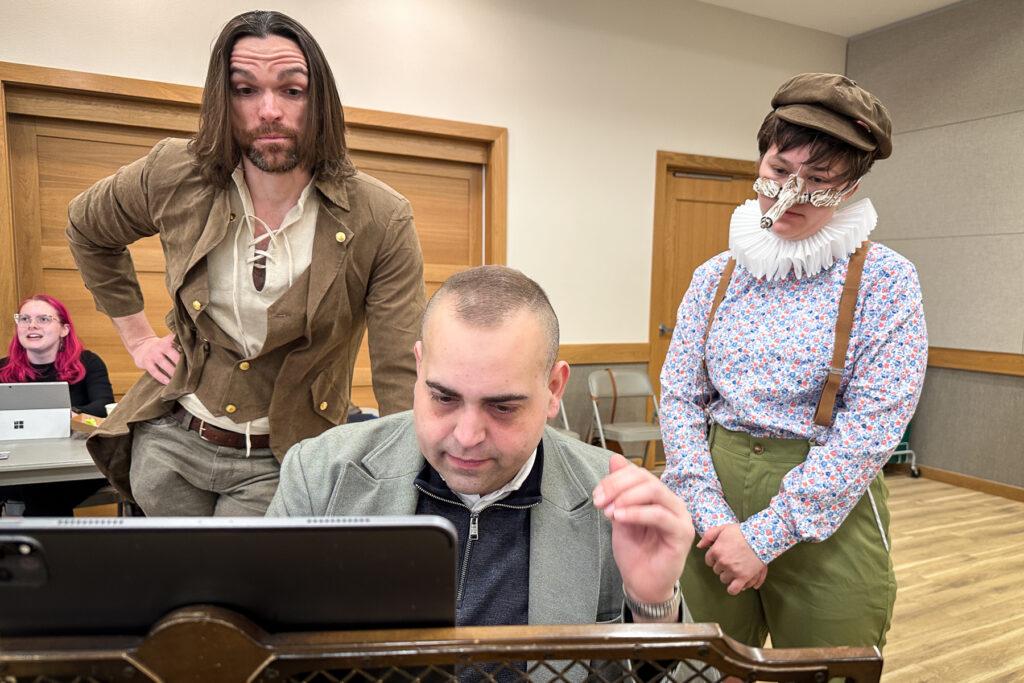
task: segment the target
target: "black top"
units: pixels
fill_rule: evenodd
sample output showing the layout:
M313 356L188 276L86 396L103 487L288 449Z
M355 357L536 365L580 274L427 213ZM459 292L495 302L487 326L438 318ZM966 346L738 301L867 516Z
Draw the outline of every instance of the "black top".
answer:
M533 468L518 490L474 514L453 492L436 471L426 462L414 483L419 492L416 515L433 514L446 518L456 527L459 543L458 579L456 601L456 625L523 625L529 622L529 594L531 509L541 503L541 481L543 466L543 447L539 443ZM478 669L466 667L458 675L460 683L477 683L487 680L508 683L525 680L526 662L512 662L513 670L496 664L477 664Z
M82 380L73 384L69 384L70 400L73 410L100 417L106 417L106 405L115 401L106 366L100 357L91 351L83 350L80 359L87 373ZM39 365L30 364L37 374L36 382L60 382L53 363ZM0 368L5 367L9 359L5 358L0 359Z
M537 455L532 470L519 489L497 502L474 514L427 462L414 483L419 492L416 514L435 514L446 518L457 528L459 543L459 565L456 605L456 626L528 624L530 525L530 510L541 502L541 480L543 465L542 447L538 444Z

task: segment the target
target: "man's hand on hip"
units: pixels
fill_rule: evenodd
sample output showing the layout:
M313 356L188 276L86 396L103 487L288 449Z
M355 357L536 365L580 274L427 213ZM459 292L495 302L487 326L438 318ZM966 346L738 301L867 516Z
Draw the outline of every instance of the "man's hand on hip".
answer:
M181 358L180 349L177 345L173 334L158 338L143 310L131 315L111 318L123 343L136 365L147 372L160 383L165 385L169 383Z
M160 383L165 385L169 383L180 360L181 355L176 344L174 334L169 334L163 337L151 337L141 340L132 348L128 349L137 367L145 370Z
M750 547L743 535L739 524L729 524L709 528L696 547L703 549L710 548L705 555L705 562L719 577L730 595L736 595L748 588L759 588L763 583L767 573L767 565L760 560Z
M593 491L594 504L612 521L612 550L627 593L634 601L646 603L662 603L672 598L674 587L682 572L694 535L693 525L685 504L650 472L632 464L621 455L615 453L610 460L610 472Z

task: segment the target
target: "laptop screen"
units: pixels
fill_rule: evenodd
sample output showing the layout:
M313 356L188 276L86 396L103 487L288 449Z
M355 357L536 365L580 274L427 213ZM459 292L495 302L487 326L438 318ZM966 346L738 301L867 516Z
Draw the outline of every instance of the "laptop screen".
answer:
M28 383L0 383L0 411L11 410L29 410L62 408L71 409L69 390L68 382L30 382Z
M68 437L70 433L71 404L68 384L64 382L41 382L37 383L0 383L0 441L9 440Z

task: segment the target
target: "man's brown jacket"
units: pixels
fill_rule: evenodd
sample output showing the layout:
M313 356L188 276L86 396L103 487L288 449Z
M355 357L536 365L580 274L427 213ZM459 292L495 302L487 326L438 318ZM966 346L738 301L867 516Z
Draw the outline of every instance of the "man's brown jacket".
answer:
M88 448L99 468L118 489L130 496L131 425L166 414L181 395L196 392L210 412L241 422L268 414L272 449L279 461L293 444L346 421L354 364L365 326L368 331L373 385L382 415L411 408L415 369L413 352L424 304L422 256L408 201L386 185L364 174L314 182L321 200L310 267L268 311L267 340L259 356L248 360L204 311L210 299L205 257L242 218L233 213L228 189L212 187L201 178L184 140L168 139L159 143L148 155L104 179L71 202L67 232L72 253L99 310L114 318L143 311L143 299L127 244L159 232L166 266L166 284L174 306L165 319L182 349L182 361L170 383L164 387L145 372L100 429L89 438Z

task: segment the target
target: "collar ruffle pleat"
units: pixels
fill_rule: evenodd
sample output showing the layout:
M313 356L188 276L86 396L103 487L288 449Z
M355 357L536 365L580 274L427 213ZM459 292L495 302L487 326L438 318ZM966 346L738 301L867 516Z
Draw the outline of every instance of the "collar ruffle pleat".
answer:
M862 199L837 211L822 229L810 237L795 241L784 239L760 227L762 214L757 199L752 199L737 207L731 218L730 227L729 247L738 264L758 278L781 281L792 272L797 279L814 276L828 268L837 260L849 256L867 239L877 223L877 214L869 199Z

